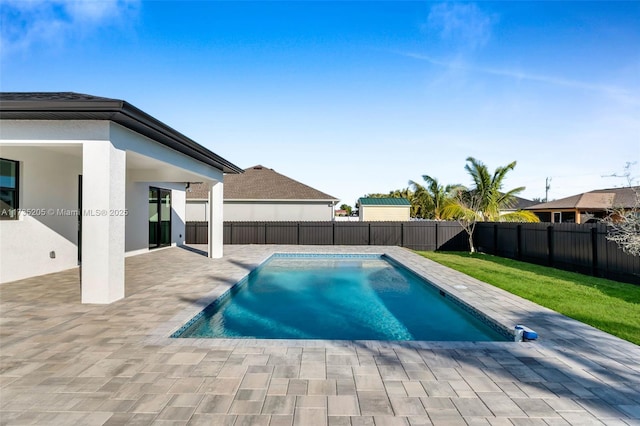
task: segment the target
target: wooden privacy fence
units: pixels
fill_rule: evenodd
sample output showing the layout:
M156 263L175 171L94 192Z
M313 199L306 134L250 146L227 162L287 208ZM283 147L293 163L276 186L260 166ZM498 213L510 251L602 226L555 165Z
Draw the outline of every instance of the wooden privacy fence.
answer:
M474 235L474 242L479 251L500 256L633 283L640 284L640 258L625 254L613 243L606 240L607 229L605 224L495 223L481 223L477 224ZM301 245L391 245L405 247L416 250L468 251L467 234L457 222L412 221L408 222L224 222L224 244L278 244ZM207 244L207 222L186 222L186 244Z
M469 249L462 227L455 222L332 222L224 222L224 244L281 244L304 245L392 245L405 247L417 250L439 250L462 251ZM207 222L186 222L186 244L207 244Z
M474 235L474 242L479 251L500 256L553 267L636 284L640 284L640 257L625 254L616 244L607 240L607 225L600 223L593 224L545 223L477 223Z
M185 244L208 244L208 221L191 221L185 223Z

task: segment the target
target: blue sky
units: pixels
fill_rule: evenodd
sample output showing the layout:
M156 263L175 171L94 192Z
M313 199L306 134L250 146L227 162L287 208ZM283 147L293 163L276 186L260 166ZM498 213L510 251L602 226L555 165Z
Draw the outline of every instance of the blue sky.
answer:
M124 99L243 168L261 164L352 204L363 194L401 189L426 173L444 183L471 183L463 168L469 155L486 163L491 170L515 160L518 166L506 178L505 190L525 185L524 198L545 197L545 178L551 178L550 200L594 189L625 185L625 179L605 176L622 173L626 162L636 162L631 171L640 176L640 2L356 2L66 1L1 1L0 89L4 91L70 91Z

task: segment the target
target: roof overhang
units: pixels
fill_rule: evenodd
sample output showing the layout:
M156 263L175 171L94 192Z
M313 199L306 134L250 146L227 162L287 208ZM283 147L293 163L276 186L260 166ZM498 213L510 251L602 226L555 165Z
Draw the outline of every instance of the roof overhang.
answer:
M225 198L224 201L237 202L264 202L262 203L269 202L304 202L325 203L330 203L328 202L336 203L341 200L335 199L229 199Z
M235 165L141 110L122 100L103 98L77 99L7 99L3 97L0 101L0 119L23 120L107 120L111 121L158 142L170 148L227 173L242 173L243 169Z

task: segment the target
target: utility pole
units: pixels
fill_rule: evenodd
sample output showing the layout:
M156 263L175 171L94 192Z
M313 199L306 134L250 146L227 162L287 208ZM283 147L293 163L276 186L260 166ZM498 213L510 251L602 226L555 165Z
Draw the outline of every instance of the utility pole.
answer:
M551 177L547 177L545 181L545 203L548 202L548 193L551 186Z

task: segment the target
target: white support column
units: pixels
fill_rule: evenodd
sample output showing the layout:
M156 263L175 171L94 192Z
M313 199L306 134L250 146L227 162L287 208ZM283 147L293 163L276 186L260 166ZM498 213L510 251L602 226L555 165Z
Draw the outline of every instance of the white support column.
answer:
M224 230L223 215L223 182L216 182L209 185L209 197L208 206L209 210L208 241L208 257L213 258L221 258L223 255L223 234Z
M125 292L124 267L125 239L125 202L126 152L113 147L110 141L92 141L83 144L82 233L82 263L81 267L82 303L91 303L108 304L124 297Z

